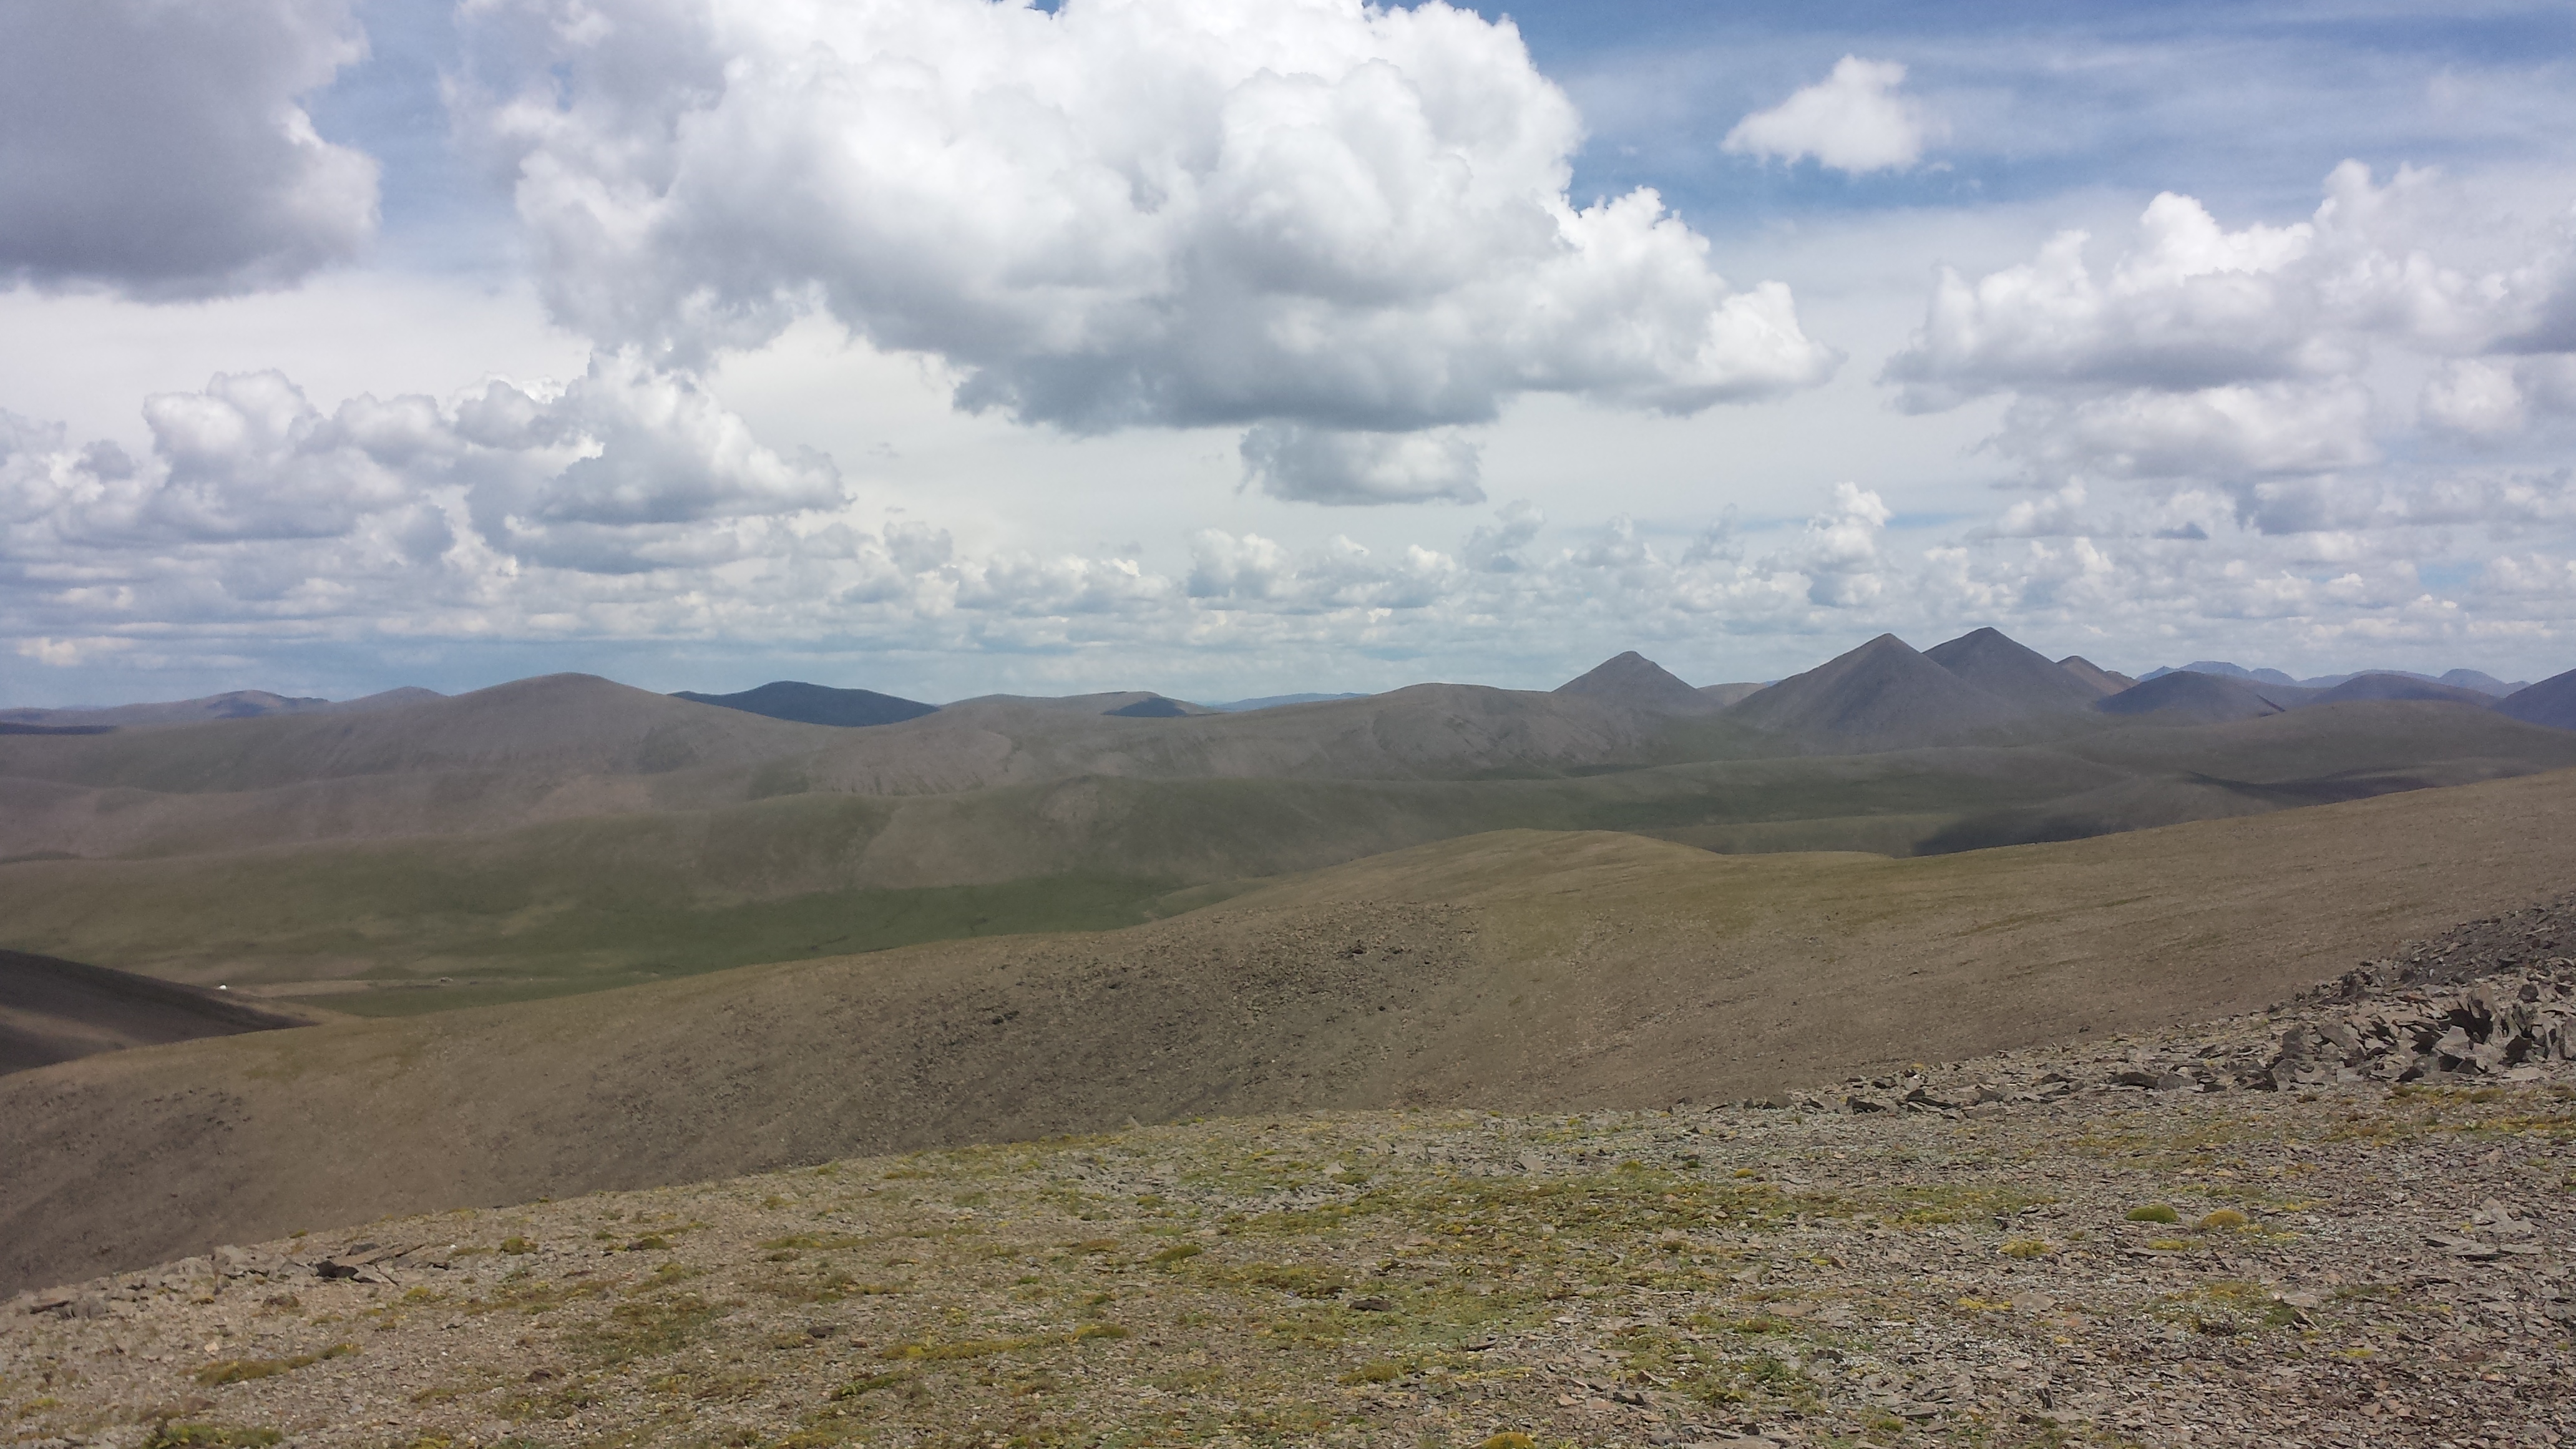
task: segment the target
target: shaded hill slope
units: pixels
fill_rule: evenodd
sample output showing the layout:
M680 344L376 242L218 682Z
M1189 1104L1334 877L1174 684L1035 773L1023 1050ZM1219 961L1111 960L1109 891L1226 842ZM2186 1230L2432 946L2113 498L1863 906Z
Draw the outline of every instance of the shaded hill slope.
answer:
M1218 712L1192 707L1182 702L1157 694L1141 700L1104 711L1104 715L1119 718L1136 718L1159 719L1186 718L1205 713Z
M2363 701L2308 707L2212 725L2126 728L2066 740L2053 751L2118 770L2123 778L2106 787L2033 805L2007 805L1963 815L1926 834L1913 848L1924 853L2081 838L2192 820L2251 814L2522 774L2521 756L2558 759L2561 742L2545 729L2499 719L2484 707L2442 701Z
M2494 706L2500 713L2529 722L2562 729L2576 730L2576 669L2536 683L2512 694Z
M2447 685L2474 690L2494 698L2503 698L2530 686L2528 682L2508 683L2482 671L2463 668L2455 668L2444 673L2437 681Z
M2312 705L2362 700L2438 700L2487 707L2495 703L2495 697L2472 687L2455 686L2395 673L2374 672L2357 675L2322 690L2303 703Z
M2253 683L2240 678L2187 670L2156 675L2127 690L2100 700L2093 708L2108 715L2151 716L2172 724L2208 724L2248 719L2287 711L2305 700L2306 692L2295 687Z
M306 1025L304 1019L262 1009L217 992L151 977L21 952L0 950L0 1075L126 1048Z
M720 695L677 690L671 697L787 721L839 727L863 727L895 723L936 712L937 706L863 689L836 688L795 681L776 681L750 690Z
M2260 685L2269 685L2286 688L2300 686L2301 682L2281 670L2266 668L2249 669L2228 661L2198 660L2179 667L2162 666L2139 675L2140 682L2147 682L2179 672L2197 673L2210 676L2244 680Z
M2081 656L2069 656L2057 663L2086 685L2095 695L2106 697L2135 686L2138 681L2124 674L2104 669Z
M1880 1066L2200 1019L2269 1002L2405 938L2560 895L2576 866L2576 773L2063 844L1907 861L1861 856L1720 857L1627 835L1517 833L1454 841L1282 883L1198 913L1112 935L958 942L851 960L755 969L535 1006L323 1027L101 1056L0 1079L0 1291L272 1236L308 1223L711 1177L865 1151L1099 1129L1135 1118L1389 1105L1464 1104L1568 1110L1729 1098Z

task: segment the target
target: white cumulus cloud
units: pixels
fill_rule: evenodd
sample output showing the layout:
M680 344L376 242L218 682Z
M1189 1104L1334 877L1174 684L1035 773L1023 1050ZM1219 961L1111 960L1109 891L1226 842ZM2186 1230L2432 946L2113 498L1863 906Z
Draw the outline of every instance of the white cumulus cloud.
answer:
M2371 464L2382 455L2372 435L2372 398L2366 388L2341 380L2321 383L2251 383L2172 392L2133 389L2086 397L2024 396L2009 411L1999 447L2050 475L2084 473L2147 478L2209 477L2230 478L2319 473Z
M1845 55L1825 80L1796 91L1779 105L1748 115L1721 142L1724 151L1786 161L1813 159L1823 166L1850 174L1909 169L1919 162L1927 145L1946 134L1943 124L1915 99L1897 93L1908 72L1904 64Z
M756 440L742 421L692 382L643 367L630 357L606 357L566 388L491 382L448 403L422 396L353 398L325 415L282 373L218 375L201 392L154 395L143 405L154 453L140 463L109 444L68 450L60 429L8 418L8 453L0 462L0 514L10 555L62 559L90 550L143 551L298 540L342 540L373 528L423 557L442 553L455 541L451 522L469 517L483 543L503 554L610 573L650 569L674 547L701 561L724 539L705 525L839 507L847 495L828 457L783 455Z
M1990 445L2046 489L2093 479L2143 479L2157 490L2215 490L2242 526L2277 535L2406 529L2426 521L2421 501L2450 490L2435 513L2458 522L2463 500L2478 500L2491 527L2523 527L2535 516L2492 488L2461 492L2444 479L2445 449L2466 442L2489 457L2576 401L2576 358L2543 345L2570 274L2568 226L2556 218L2536 227L2509 213L2480 214L2433 173L2403 169L2382 185L2361 164L2347 161L2326 178L2323 200L2309 217L2286 225L2223 226L2198 199L2168 192L2152 199L2125 243L2097 260L2085 232L2060 232L2027 261L1972 278L1941 269L1920 327L1880 374L1906 411L1935 412L1988 396L2011 399ZM2390 381L2418 376L2411 408L2379 396ZM2181 540L2207 528L2197 517L2164 523ZM2445 259L2466 254L2505 259L2478 269Z
M2426 380L2418 406L2426 422L2444 431L2476 438L2520 431L2527 421L2528 408L2511 366L2483 359L2470 358L2445 360Z
M2351 357L2321 333L2320 298L2313 278L2292 268L2313 254L2315 235L2310 223L2224 232L2197 199L2168 193L2157 196L2140 218L2136 243L2101 277L2087 261L2088 234L2070 230L2050 239L2034 260L1969 281L1953 269L1942 269L1920 331L1885 369L1909 410L1932 411L1999 390L2109 384L2159 388L2195 388L2236 381L2329 374L2346 367Z
M45 286L102 285L149 298L210 296L279 286L356 253L373 234L377 217L377 163L359 151L322 140L299 101L365 54L366 41L345 0L28 0L0 6L0 278Z
M1367 504L1434 501L1482 502L1479 449L1452 429L1406 433L1341 432L1288 423L1264 423L1247 430L1241 446L1247 480L1275 498L1331 504Z
M1788 561L1809 578L1809 598L1815 604L1847 609L1877 601L1887 586L1882 574L1881 537L1893 514L1877 493L1846 481L1835 486L1832 507L1808 520L1802 546Z
M1076 431L1266 423L1352 434L1399 433L1490 420L1508 397L1538 391L1675 414L1781 394L1823 381L1837 358L1805 334L1784 286L1735 287L1711 267L1707 244L1644 189L1577 207L1566 193L1581 122L1564 94L1536 70L1515 29L1443 4L1377 9L1352 0L1075 0L1056 13L974 0L889 0L857 6L736 0L480 0L467 9L483 55L459 106L469 126L509 158L551 308L594 338L690 363L720 348L758 344L817 307L882 348L936 354L959 373L958 404ZM1357 488L1289 491L1361 501L1388 495L1367 467ZM1393 487L1473 496L1454 464L1438 483Z

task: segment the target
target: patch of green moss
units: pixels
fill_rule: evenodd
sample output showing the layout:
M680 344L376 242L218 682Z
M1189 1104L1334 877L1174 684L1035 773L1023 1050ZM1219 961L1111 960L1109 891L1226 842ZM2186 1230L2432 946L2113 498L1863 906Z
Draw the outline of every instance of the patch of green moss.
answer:
M283 1437L281 1432L273 1429L229 1427L197 1423L178 1423L166 1422L156 1426L151 1435L142 1442L138 1449L259 1449L280 1443Z
M223 1360L200 1367L191 1376L199 1384L211 1387L272 1377L328 1360L355 1354L358 1350L355 1344L341 1343L316 1352L271 1359Z
M634 1359L670 1353L688 1342L695 1334L724 1315L727 1309L692 1293L630 1301L615 1306L606 1317L574 1334L571 1345L595 1365L610 1366Z

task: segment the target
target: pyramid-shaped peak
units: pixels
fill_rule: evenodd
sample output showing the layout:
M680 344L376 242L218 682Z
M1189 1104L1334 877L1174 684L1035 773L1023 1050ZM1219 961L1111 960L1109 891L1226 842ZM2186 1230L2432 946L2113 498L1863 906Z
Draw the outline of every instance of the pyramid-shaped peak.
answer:
M1983 627L1925 651L1925 657L1973 686L2029 712L2065 712L2086 708L2102 696L2101 692L2056 663L1991 627Z
M1559 687L1554 693L1590 698L1631 707L1672 712L1694 712L1712 708L1710 701L1687 683L1634 650L1621 653Z
M2054 668L2053 662L1989 625L1977 629L1923 651L1925 656L1948 667L1971 661L2011 661L2015 663L2032 662Z
M1964 680L1892 635L1881 635L1808 672L1777 683L1732 707L1728 718L1799 739L1812 748L1855 751L1905 748L1967 737L2024 718L2025 712Z
M1921 661L1924 655L1893 633L1882 633L1808 671L1806 675L1843 674L1872 665L1880 667L1902 667L1902 661Z

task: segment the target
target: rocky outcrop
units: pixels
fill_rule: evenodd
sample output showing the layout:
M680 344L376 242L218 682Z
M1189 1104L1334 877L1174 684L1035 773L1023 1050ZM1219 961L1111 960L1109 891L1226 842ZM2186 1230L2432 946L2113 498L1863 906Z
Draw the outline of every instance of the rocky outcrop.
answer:
M2425 1083L2540 1080L2548 1063L2576 1062L2576 894L2545 905L2471 922L2430 940L2409 942L2388 958L2371 960L2269 1011L2144 1040L2123 1037L2026 1054L2005 1053L1973 1069L1915 1067L1886 1075L1850 1078L1833 1091L1787 1093L1759 1105L1856 1112L1927 1112L1964 1117L1996 1116L2012 1105L2118 1093L2195 1093L2294 1090L2360 1082Z
M2350 1013L2328 1014L2289 1027L2264 1072L2271 1086L2283 1089L2363 1076L2397 1083L2452 1076L2501 1076L2537 1079L2539 1062L2576 1060L2576 961L2556 958L2515 975L2440 992L2407 991Z

